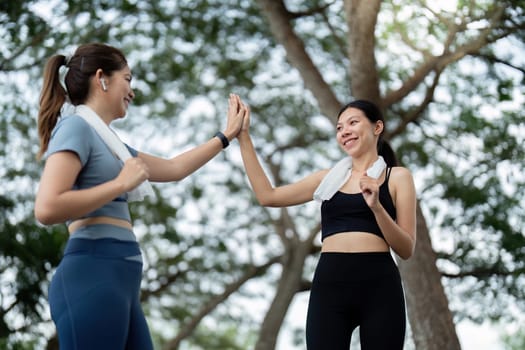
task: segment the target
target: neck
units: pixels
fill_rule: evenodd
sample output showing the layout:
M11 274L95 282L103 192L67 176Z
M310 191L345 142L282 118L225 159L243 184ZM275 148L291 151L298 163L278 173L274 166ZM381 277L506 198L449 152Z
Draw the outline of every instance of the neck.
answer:
M108 113L105 112L105 110L102 105L90 100L91 101L86 101L84 104L93 110L104 122L106 124L109 126L113 119L110 117L108 117Z
M352 169L357 172L365 172L377 161L379 157L377 153L373 153L375 154L365 155L362 157L356 158L352 158Z

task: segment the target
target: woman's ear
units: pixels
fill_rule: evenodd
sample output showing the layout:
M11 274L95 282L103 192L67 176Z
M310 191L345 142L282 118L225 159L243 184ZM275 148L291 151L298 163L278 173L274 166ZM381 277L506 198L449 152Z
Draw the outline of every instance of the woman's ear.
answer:
M107 91L107 88L105 76L102 70L103 69L97 69L97 70L95 73L95 80L98 86L102 88L103 91Z
M101 70L100 68L96 70L95 75L95 79L98 80L99 80L104 77L104 73L102 69Z
M384 125L383 121L379 120L375 123L374 133L375 135L379 135L383 132L384 126Z

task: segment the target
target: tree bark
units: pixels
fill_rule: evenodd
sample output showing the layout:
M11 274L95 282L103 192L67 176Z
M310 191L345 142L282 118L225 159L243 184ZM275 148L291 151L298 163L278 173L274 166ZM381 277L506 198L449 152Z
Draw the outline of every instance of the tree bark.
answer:
M304 269L305 261L311 250L311 242L304 242L294 241L294 244L292 244L283 256L282 271L278 284L275 295L262 323L259 333L259 337L255 346L254 350L274 350L276 346L279 333L290 305L298 290L300 290L302 283L302 274Z
M404 285L408 316L416 349L433 350L452 350L461 349L444 289L441 283L441 274L436 265L437 257L432 247L428 229L423 215L418 204L417 211L417 237L415 253L409 260L399 262L399 266Z
M379 76L376 65L375 52L375 29L380 6L380 0L344 0L344 6L348 30L348 56L350 63L349 71L351 78L350 84L351 88L351 95L356 99L366 99L378 104L380 101Z

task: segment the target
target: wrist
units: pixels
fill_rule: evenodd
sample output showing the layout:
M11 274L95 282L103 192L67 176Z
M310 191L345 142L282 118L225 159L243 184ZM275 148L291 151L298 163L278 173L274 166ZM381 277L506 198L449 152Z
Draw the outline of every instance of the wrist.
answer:
M229 146L229 144L230 138L220 131L219 131L213 136L216 137L220 140L222 144L222 148L224 149Z
M383 205L382 207L381 203L379 203L375 206L370 208L374 214L376 214L382 211L383 209Z
M237 138L238 140L239 138L239 140L248 138L250 135L248 131L249 130L242 130L238 133Z
M231 131L227 129L225 129L222 133L227 139L230 143L236 136L236 133Z
M241 130L241 132L237 135L237 139L239 142L240 143L251 142L251 135L248 130Z
M118 177L110 181L112 183L115 190L117 194L117 196L119 196L124 193L128 192L124 183L123 183Z

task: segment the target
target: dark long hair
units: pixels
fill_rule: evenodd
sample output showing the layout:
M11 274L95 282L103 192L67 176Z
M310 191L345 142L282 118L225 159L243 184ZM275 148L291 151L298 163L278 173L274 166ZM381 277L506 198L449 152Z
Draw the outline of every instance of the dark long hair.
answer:
M398 162L394 152L388 141L384 140L383 135L386 126L384 118L382 113L380 109L373 103L369 101L365 100L356 100L344 105L338 114L337 118L339 118L343 112L350 108L355 108L361 110L369 120L373 123L380 121L384 124L383 132L382 132L378 139L377 146L378 154L382 156L389 167L398 166Z
M99 68L109 77L116 71L123 69L127 66L127 60L121 51L111 46L97 43L80 45L71 58L61 55L55 55L49 58L44 68L43 85L40 97L40 105L38 117L38 132L40 140L40 149L36 159L40 159L47 149L51 133L60 115L60 111L67 97L73 105L84 104L89 94L90 79ZM65 76L65 90L60 82L59 69L63 65L69 68Z

